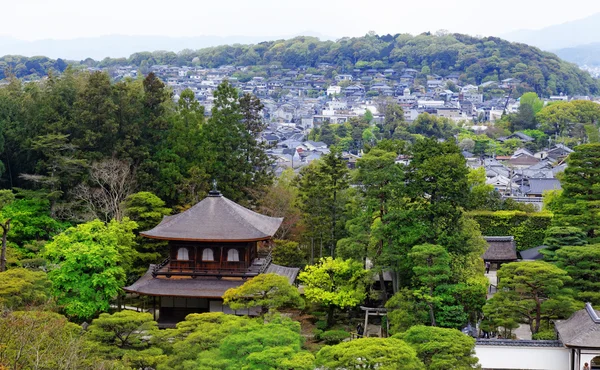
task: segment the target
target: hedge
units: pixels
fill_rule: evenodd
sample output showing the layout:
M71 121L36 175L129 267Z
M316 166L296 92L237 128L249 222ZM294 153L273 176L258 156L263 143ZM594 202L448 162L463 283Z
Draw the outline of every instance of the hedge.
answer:
M466 214L478 222L482 235L487 236L514 236L517 246L517 250L521 251L543 245L546 230L550 226L553 215L547 212L528 213L520 211L473 211Z

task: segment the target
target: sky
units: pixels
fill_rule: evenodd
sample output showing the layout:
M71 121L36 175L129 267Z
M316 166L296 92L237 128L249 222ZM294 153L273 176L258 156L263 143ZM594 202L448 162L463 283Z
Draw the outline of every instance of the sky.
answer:
M209 35L226 36L281 36L301 34L308 31L330 37L360 36L372 30L379 34L413 33L442 30L485 36L492 35L497 36L519 29L537 29L582 18L600 11L600 0L570 0L566 7L564 0L545 0L541 6L539 1L507 0L498 3L487 0L429 0L425 1L395 0L363 1L351 0L220 0L216 1L206 0L95 0L0 0L0 36L15 38L20 40L67 39L108 35L159 35L176 37Z

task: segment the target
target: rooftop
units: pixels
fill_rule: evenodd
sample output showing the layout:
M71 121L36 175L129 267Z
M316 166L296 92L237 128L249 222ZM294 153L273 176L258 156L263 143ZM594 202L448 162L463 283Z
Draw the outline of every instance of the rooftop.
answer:
M600 311L594 309L590 303L586 303L585 308L574 313L569 319L556 321L556 328L563 343L568 347L600 348Z
M164 217L160 224L148 231L141 232L140 235L150 238L168 240L178 240L210 242L257 241L270 239L281 225L283 218L276 218L262 215L246 208L224 197L217 191L211 191L208 196L191 208L177 215Z
M502 262L517 261L517 257L516 246L513 236L485 236L484 238L488 244L488 248L482 257L484 261L497 262Z

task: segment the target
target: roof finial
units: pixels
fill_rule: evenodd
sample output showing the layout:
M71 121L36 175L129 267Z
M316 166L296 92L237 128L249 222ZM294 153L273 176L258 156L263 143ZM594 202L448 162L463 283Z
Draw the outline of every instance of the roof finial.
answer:
M209 196L218 197L222 196L220 192L218 191L217 186L217 180L215 179L214 178L212 182L213 188L210 192L209 190Z

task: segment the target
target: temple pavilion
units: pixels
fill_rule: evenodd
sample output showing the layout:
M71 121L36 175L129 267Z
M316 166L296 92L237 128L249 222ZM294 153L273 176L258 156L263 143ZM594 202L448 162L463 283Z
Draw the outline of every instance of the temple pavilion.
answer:
M246 280L263 273L276 273L287 277L292 285L296 279L299 269L279 266L272 263L270 254L259 255L259 246L268 246L284 219L259 214L239 205L223 196L216 190L212 190L207 197L191 208L175 216L167 216L153 229L139 233L144 237L168 241L169 257L162 262L150 266L147 272L132 285L124 288L126 292L153 297L154 313L156 319L161 327L169 327L182 320L190 313L221 312L240 314L256 314L258 310L233 311L223 304L222 296L227 289L241 286Z

